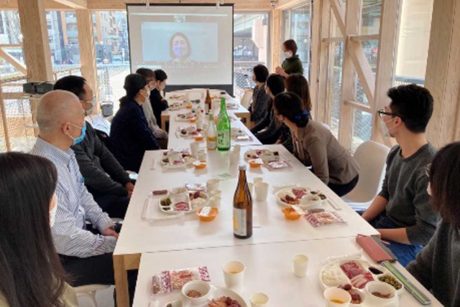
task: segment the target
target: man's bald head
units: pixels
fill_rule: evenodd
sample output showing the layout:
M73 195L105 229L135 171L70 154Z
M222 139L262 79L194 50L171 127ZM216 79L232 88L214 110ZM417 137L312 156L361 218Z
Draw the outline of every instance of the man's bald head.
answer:
M68 91L60 90L55 90L49 92L42 96L37 109L37 122L41 133L43 132L47 133L52 132L60 128L62 124L68 122L77 123L85 116L79 98L74 94Z

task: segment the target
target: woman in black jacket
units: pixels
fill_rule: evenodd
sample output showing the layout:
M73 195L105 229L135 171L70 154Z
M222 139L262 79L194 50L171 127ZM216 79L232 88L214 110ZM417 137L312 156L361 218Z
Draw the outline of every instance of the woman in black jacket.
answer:
M263 65L259 64L253 68L253 80L256 84L253 90L252 102L249 108L250 114L250 118L252 122L256 123L263 119L267 113L271 98L265 91L265 83L269 74L268 68Z
M274 97L280 93L284 92L285 88L284 78L282 76L275 74L271 74L267 79L265 88L267 92L271 99L265 117L251 129L251 132L254 133L256 138L263 144L274 144L278 139L281 135L281 131L282 125L276 119L273 112L273 101Z
M112 151L125 169L137 172L139 171L145 151L159 149L159 145L151 130L150 130L142 108L142 103L148 103L150 92L144 77L138 74L130 74L125 79L124 88L126 91L126 95L120 99L120 108L113 119L110 134L112 145Z

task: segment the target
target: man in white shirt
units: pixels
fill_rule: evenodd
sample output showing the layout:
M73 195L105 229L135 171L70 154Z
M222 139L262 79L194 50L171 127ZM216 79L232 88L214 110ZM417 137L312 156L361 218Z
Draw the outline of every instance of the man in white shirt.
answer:
M42 97L37 110L37 120L39 128L39 135L31 153L47 158L53 162L58 172L58 181L56 189L58 204L55 223L52 229L53 241L66 271L71 277L71 285L76 286L87 284L114 284L112 254L119 234L113 229L113 223L107 214L102 211L86 188L74 153L70 147L82 141L86 131L84 110L77 96L67 91L58 90L49 92ZM96 234L86 229L87 219L99 233Z

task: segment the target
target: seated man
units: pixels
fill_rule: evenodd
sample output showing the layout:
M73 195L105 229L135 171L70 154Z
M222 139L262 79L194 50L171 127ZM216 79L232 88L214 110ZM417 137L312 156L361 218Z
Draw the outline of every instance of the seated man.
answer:
M382 239L390 242L388 246L403 266L407 265L430 239L434 233L439 216L433 209L430 204L427 192L428 178L426 174L426 168L431 163L436 151L434 147L427 142L425 130L433 111L433 98L427 89L412 84L393 88L388 91L388 95L391 101L389 106L378 112L388 130L389 135L395 138L398 144L390 152L387 159L386 175L383 183L382 190L362 216L374 226L380 233Z
M99 138L94 128L86 121L86 132L81 143L75 144L71 147L74 152L81 172L83 176L86 187L100 207L112 217L124 218L134 186L131 182L127 173L113 155ZM72 92L79 98L86 115L90 114L93 107L93 93L85 79L79 76L67 76L58 80L53 88Z
M53 242L59 255L65 271L71 276L71 286L77 286L91 284L114 284L114 278L112 254L115 247L118 235L113 228L114 224L107 214L102 211L86 188L74 153L71 146L83 141L85 127L84 112L78 97L69 91L56 90L48 93L43 96L37 108L37 120L39 128L39 135L31 153L49 159L56 167L58 174L58 180L56 189L57 201L57 210L54 225L52 229ZM85 223L87 219L100 234L95 234L87 230Z

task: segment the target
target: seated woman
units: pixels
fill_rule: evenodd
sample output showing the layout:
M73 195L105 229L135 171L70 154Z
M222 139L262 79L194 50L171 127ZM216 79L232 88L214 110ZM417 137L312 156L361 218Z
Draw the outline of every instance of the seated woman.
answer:
M160 128L152 107L154 103L152 100L154 98L153 91L155 89L156 83L155 78L155 74L153 70L146 68L139 68L135 73L142 75L145 79L151 91L150 98L150 103L146 103L142 104L143 110L150 129L151 129L161 148L166 150L168 141L168 133L164 130ZM161 110L160 115L161 117Z
M329 130L320 123L310 119L310 114L304 107L300 97L294 93L286 92L276 96L274 102L275 114L278 120L285 124L290 130L294 148L294 152L298 159L306 165L312 165L312 170L317 177L331 188L337 195L342 196L346 194L354 188L358 181L358 167L357 163L351 155L339 143Z
M297 94L301 99L305 110L311 113L311 101L308 82L304 76L300 74L291 74L286 78L285 83L287 92L291 92ZM287 126L283 125L281 132L281 135L277 142L279 144L281 144L285 147L293 154L293 148L292 139L289 128Z
M274 144L281 135L281 123L276 120L274 116L273 109L273 101L274 97L280 93L284 92L284 78L276 74L271 74L267 79L265 88L266 92L270 97L270 102L265 117L250 130L262 144Z
M149 98L150 90L144 77L138 74L130 74L125 79L124 88L126 91L126 95L120 99L120 108L113 119L112 122L110 135L113 153L123 166L127 170L138 172L140 168L143 157L146 150L154 150L160 148L156 139L149 127L142 108L142 103L149 103Z
M268 68L263 65L259 64L253 68L253 74L252 78L256 85L253 90L252 102L249 108L250 114L250 120L255 123L256 123L263 119L266 114L267 113L271 98L265 91L265 83L269 74Z
M167 100L162 97L161 92L165 90L167 78L167 74L163 70L159 69L154 71L154 79L155 79L153 88L150 95L150 102L156 118L157 123L161 124L161 113L169 107Z
M57 172L53 164L48 160L44 158L27 154L10 152L0 154L0 279L0 306L4 307L15 306L30 306L39 307L62 306L79 306L73 289L65 281L64 272L54 246L50 227L53 227L57 206L57 199L54 193L57 180Z
M276 68L275 72L286 78L292 74L303 74L303 67L302 63L297 54L298 48L296 42L292 39L284 41L282 47L285 58L281 66Z
M460 142L456 142L443 147L435 156L428 172L429 178L428 193L431 197L433 207L439 212L442 219L434 235L429 242L417 256L416 259L407 266L407 270L422 283L424 287L431 291L436 298L445 306L460 306L460 226L460 182L457 177L460 173Z

